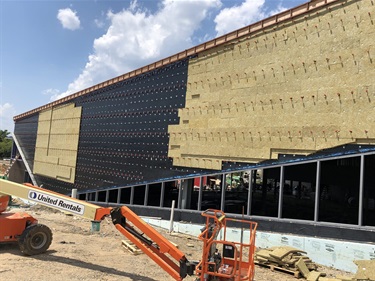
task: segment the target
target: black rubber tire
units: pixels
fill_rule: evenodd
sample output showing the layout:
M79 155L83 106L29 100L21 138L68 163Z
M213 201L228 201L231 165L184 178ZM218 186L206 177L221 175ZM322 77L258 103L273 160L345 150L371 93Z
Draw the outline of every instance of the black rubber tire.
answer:
M18 241L19 246L22 253L29 256L34 255L40 254L46 252L51 244L52 240L52 232L49 227L42 224L35 224L27 227L23 232L20 237Z

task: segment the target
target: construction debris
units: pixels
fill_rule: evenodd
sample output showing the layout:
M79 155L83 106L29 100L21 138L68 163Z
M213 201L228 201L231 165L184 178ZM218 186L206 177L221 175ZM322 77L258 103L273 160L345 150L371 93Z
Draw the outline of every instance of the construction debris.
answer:
M169 242L172 243L175 247L179 249L179 245L178 244L171 241Z
M294 275L294 277L298 278L302 277L309 281L336 281L373 280L375 281L375 279L366 279L368 275L364 275L360 274L360 278L355 279L344 277L336 278L330 277L326 277L326 273L318 271L318 265L313 262L306 254L304 251L288 246L282 247L275 247L259 250L255 255L255 264L269 268L273 271L278 271ZM375 263L370 264L360 263L366 268L370 268L374 269L371 272L375 274ZM372 274L370 278L374 278Z
M127 250L134 255L138 255L143 253L135 244L127 240L122 240L122 247Z
M365 281L370 280L375 280L375 260L355 260L354 262L358 267L358 269L356 273L354 278L357 280Z
M11 201L9 203L9 207L15 208L19 207L20 208L29 208L30 206L31 205L27 203L23 200L16 197L11 197Z
M305 254L304 256L305 252L295 248L285 246L287 247L276 247L265 249L260 250L256 253L255 258L255 263L262 266L268 267L272 270L280 271L291 274L298 278L303 275L306 279L311 270L315 270L318 266L310 260ZM301 266L299 268L297 264Z

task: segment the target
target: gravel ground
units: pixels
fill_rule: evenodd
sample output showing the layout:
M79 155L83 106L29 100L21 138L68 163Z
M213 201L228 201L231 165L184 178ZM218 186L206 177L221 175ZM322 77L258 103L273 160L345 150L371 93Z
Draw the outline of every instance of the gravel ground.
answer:
M21 254L17 244L0 244L0 280L19 281L35 280L42 281L61 281L65 280L78 281L90 280L124 281L128 280L151 281L173 281L173 279L150 259L145 254L133 255L121 246L122 235L115 228L109 218L101 222L100 232L91 232L91 222L78 216L72 216L42 207L35 206L27 209L16 208L11 211L26 211L38 219L40 223L44 224L50 227L53 233L53 241L48 251L40 255L28 257ZM199 260L202 248L201 242L194 237L181 234L173 235L168 234L165 230L157 229L167 238L178 245L181 251L185 253L189 260ZM282 281L297 280L291 275L279 272L273 272L266 268L256 266L255 281ZM328 268L321 267L320 271L326 272L329 276L344 275L348 273ZM195 277L190 276L184 280L193 281Z

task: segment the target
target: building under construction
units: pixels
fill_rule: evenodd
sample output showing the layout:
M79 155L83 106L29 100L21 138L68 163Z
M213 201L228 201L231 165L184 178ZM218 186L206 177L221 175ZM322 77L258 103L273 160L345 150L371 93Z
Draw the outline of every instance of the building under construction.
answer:
M80 199L108 205L127 204L138 213L158 216L166 218L174 200L177 208L177 220L200 221L200 210L215 208L233 214L250 216L259 223L259 230L280 232L361 241L375 241L375 124L374 120L375 82L375 2L371 0L314 0L156 62L14 117L14 157L20 157L10 171L10 179L20 182L25 180L52 190L68 194L76 188Z

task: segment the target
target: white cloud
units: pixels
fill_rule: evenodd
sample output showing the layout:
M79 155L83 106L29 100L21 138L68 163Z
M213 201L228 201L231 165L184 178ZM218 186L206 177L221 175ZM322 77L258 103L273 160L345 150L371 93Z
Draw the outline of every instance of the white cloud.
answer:
M282 6L282 5L280 2L277 7L275 7L277 8L273 10L266 14L266 17L268 17L282 12L288 9L287 7Z
M137 12L136 11L138 7L138 3L137 0L132 0L129 7L129 11L133 12Z
M69 85L67 91L55 97L60 98L91 86L116 76L120 75L178 52L192 46L192 37L195 31L199 29L201 23L207 16L210 10L219 8L221 4L220 0L187 0L183 1L163 0L157 12L153 13L144 9L138 5L136 1L132 1L129 8L118 13L108 12L106 17L110 22L110 26L105 34L94 41L93 49L93 53L88 57L88 61L84 69L77 79Z
M94 21L95 25L99 28L103 28L105 26L105 22L99 19L95 19Z
M7 130L11 132L13 132L14 126L13 117L16 113L15 109L14 109L13 105L9 104L10 103L6 103L4 104L0 104L0 129L3 130Z
M277 9L266 13L265 0L245 0L241 5L223 9L216 17L214 21L215 21L216 25L215 29L217 33L217 37L246 26L250 24L285 10L279 3Z
M96 27L101 28L99 29L105 28L105 27L107 24L106 20L105 20L107 13L103 11L100 14L99 18L95 19L94 18L94 23Z
M60 93L60 90L56 89L49 88L51 89L47 89L43 91L43 94L49 96L50 96L50 100L52 101L56 100Z
M67 8L63 9L59 9L57 16L57 18L60 22L62 24L63 28L71 30L75 30L80 28L80 20L78 16L77 17L77 12L70 9L70 8Z

